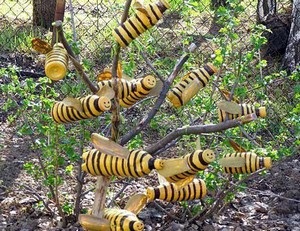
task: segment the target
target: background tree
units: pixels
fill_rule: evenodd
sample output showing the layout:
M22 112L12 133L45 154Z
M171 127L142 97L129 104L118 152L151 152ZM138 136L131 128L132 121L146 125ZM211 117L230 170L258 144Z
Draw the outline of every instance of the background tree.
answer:
M34 0L33 3L33 26L41 26L45 28L46 29L50 29L51 27L51 25L54 20L55 13L56 1L54 0L48 0L50 1L42 0Z
M300 61L300 10L300 0L294 0L293 3L292 18L292 22L288 40L287 47L284 57L283 62L283 67L289 71L293 71L299 63Z

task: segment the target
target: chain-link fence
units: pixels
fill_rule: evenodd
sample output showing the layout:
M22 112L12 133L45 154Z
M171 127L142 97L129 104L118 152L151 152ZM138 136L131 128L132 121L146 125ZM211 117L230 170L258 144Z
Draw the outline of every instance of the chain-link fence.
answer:
M200 1L196 0L169 0L171 6L164 14L163 19L158 22L156 26L145 32L144 34L134 41L134 45L130 45L122 54L128 61L138 58L139 51L144 51L154 60L163 58L167 61L177 59L192 41L199 46L199 60L206 61L215 50L214 43L211 41L219 35L219 28L216 22L216 7L212 7L211 0ZM93 0L81 0L71 1L66 2L65 14L63 27L67 38L80 52L81 59L87 59L92 60L92 63L101 68L111 62L112 52L112 47L115 42L112 36L112 32L120 20L124 9L124 1L116 0L107 0L103 1ZM32 26L33 1L26 0L14 1L6 1L4 0L0 2L0 51L3 58L8 56L18 58L16 54L25 53L30 54L32 52L30 40L34 37L38 37L51 41L51 32ZM239 32L241 44L248 46L248 39L250 28L256 23L257 17L257 1L246 1L242 1L245 10L240 19L241 21ZM289 6L288 1L281 1L277 5L277 11L280 13L285 13L289 11ZM133 7L131 7L130 14L133 15Z

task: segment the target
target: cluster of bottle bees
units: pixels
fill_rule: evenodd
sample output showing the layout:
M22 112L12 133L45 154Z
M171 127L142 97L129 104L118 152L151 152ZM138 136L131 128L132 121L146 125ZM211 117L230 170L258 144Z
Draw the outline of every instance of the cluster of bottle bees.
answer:
M92 142L98 146L106 146L112 150L119 150L106 153L97 149L93 149L84 153L82 157L84 161L82 169L94 176L142 177L149 174L153 169L165 182L156 187L148 187L144 194L135 195L123 209L105 209L103 220L92 215L82 214L79 219L82 226L88 230L144 230L144 225L137 217L137 213L150 201L157 199L173 202L200 199L206 195L206 186L203 180L195 178L197 172L205 170L215 159L215 153L210 149L198 150L179 158L165 160L153 157L148 153L142 150L133 150L129 151L97 134L92 134ZM111 101L114 94L107 93L112 91L113 85L113 79L100 78L98 85L99 90L97 94L90 95L78 98L67 98L62 101L54 103L51 112L52 119L58 123L67 123L99 116L106 111L111 110ZM159 0L158 2L144 6L136 2L136 14L129 18L112 32L116 40L123 48L129 45L131 41L156 24L163 14L170 6L166 0ZM174 107L178 108L186 104L203 88L207 85L211 76L217 72L216 67L209 63L202 67L188 72L167 94L167 99ZM120 106L126 108L130 107L140 100L150 95L158 83L152 74L139 79L127 80L123 78L118 78L118 97ZM245 151L225 155L219 162L226 173L251 173L263 168L271 168L271 159L267 157L259 157L254 153ZM64 78L67 72L68 54L64 47L61 43L57 43L52 47L45 44L39 51L46 54L45 73L51 79L56 81ZM236 104L234 112L223 107L218 108L219 122L238 118L244 115L255 113L259 117L266 117L266 107L257 108L247 104ZM121 157L119 153L129 153Z

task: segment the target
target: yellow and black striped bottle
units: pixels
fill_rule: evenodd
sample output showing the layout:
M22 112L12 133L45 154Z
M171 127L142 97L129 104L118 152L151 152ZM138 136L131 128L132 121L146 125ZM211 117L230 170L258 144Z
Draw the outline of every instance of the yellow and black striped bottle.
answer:
M80 120L85 119L96 117L100 115L105 111L109 111L111 107L111 103L110 99L105 96L100 97L96 95L90 95L85 97L79 98L81 105L81 111L76 110L74 107L68 106L65 105L64 102L55 102L51 110L51 115L54 121L58 123L65 123L72 122Z
M227 154L223 157L224 159L228 158L239 157L237 158L241 157L245 160L241 167L223 167L223 170L227 173L232 173L230 174L237 173L241 173L239 174L246 173L252 173L260 169L265 168L269 169L271 167L272 163L271 158L269 157L260 157L255 154L256 153L248 152L235 152L237 153ZM232 161L235 162L237 161Z
M123 23L116 28L113 32L113 36L120 45L120 46L124 48L129 45L129 43L143 33L148 29L155 25L160 18L162 18L163 14L170 6L167 0L161 0L156 3L149 4L143 11L138 10L136 14L128 19Z
M59 43L55 43L52 50L46 54L45 65L45 72L46 76L52 80L57 81L62 79L66 76L68 68L68 54L63 45L64 44Z
M198 171L203 170L205 170L209 164L215 160L215 155L213 151L209 149L205 149L207 150L197 150L190 154L184 156L183 158L186 159L187 165L189 166L190 170L179 174L173 175L175 176L166 177L167 182L176 182L184 179L190 176L195 175Z
M173 104L173 106L177 108L182 106L189 102L199 91L200 89L205 87L207 84L210 78L213 74L217 72L217 69L210 63L208 63L201 68L190 72L185 76L167 93L167 97L169 101Z
M118 231L122 230L127 231L142 231L144 230L144 226L143 222L140 221L135 214L127 210L110 208L104 210L104 218L110 221L111 231Z
M174 184L172 183L168 183L161 185L157 187L148 187L147 190L147 197L149 201L154 201L152 200L158 199L171 202L180 201L185 201L199 199L203 198L206 194L207 192L206 185L204 181L200 179L194 179L193 182L192 182L187 185L183 187L179 188Z
M136 86L134 82L125 80L126 79L118 79L117 81L118 86L119 98L122 99L127 97L130 93L136 89ZM98 83L99 91L105 86L107 86L111 88L113 88L113 80L112 79L110 80L99 81Z
M155 86L156 85L156 81L155 77L151 75L148 75L140 79L135 80L134 83L135 85L130 92L127 97L124 97L119 100L120 104L120 106L127 108L131 106L137 102L138 101L146 97L149 93Z
M254 106L247 104L240 104L241 109L241 113L239 114L235 114L227 113L224 110L218 109L218 114L219 122L224 122L226 119L226 114L228 115L228 120L232 120L245 115L255 113L258 117L262 117L262 118L266 117L266 108L264 107L255 108Z
M95 149L90 150L90 151L83 153L82 157L85 163L82 164L82 169L87 172L95 176L99 175L106 176L134 177L141 177L146 175L150 173L152 169L163 169L163 160L153 158L150 154L144 151L140 150L135 150L131 151L129 155L126 159L116 156L109 155L101 152Z

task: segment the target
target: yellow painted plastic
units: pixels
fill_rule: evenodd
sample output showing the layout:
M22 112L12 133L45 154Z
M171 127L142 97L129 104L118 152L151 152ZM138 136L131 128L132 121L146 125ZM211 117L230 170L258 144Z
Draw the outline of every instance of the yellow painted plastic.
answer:
M219 122L224 122L226 118L226 114L227 114L228 121L229 120L230 120L238 118L242 116L254 113L259 117L263 118L267 116L266 108L264 107L255 108L255 107L249 104L239 104L241 108L241 112L240 114L236 114L226 113L226 112L226 111L218 109L218 114Z
M207 192L206 185L204 181L200 179L194 179L193 182L192 182L187 185L183 187L179 188L173 183L168 183L155 187L148 187L146 191L146 195L147 195L149 201L154 201L152 200L158 199L171 202L180 201L185 201L199 199L203 198L206 194Z
M82 106L82 111L78 111L72 107L64 105L64 103L62 102L55 102L51 110L51 115L54 121L58 123L63 123L74 122L82 119L86 119L99 116L100 115L105 111L106 111L110 110L111 106L111 104L110 99L104 96L100 97L96 95L89 95L89 96L78 98L81 102Z
M186 75L167 93L167 97L169 101L173 104L173 106L177 108L182 106L188 103L199 91L201 89L206 86L209 80L210 76L214 74L217 70L212 64L208 63L201 68L190 72Z
M144 230L144 226L143 222L140 221L135 214L127 210L119 209L105 209L104 212L104 218L108 219L111 223L111 230L114 231L121 231L119 230L128 231L142 231Z
M52 50L46 54L45 68L45 72L46 76L50 78L52 80L57 81L62 79L66 76L67 72L68 60L68 56L67 51L66 51L61 43L55 43Z
M248 152L243 152L241 153L236 153L228 154L224 156L225 160L227 157L242 157L245 159L245 163L244 166L240 167L224 167L223 170L227 173L241 173L239 174L248 173L252 173L260 169L265 168L269 169L270 168L272 164L271 159L270 157L260 157L255 154L256 153Z

